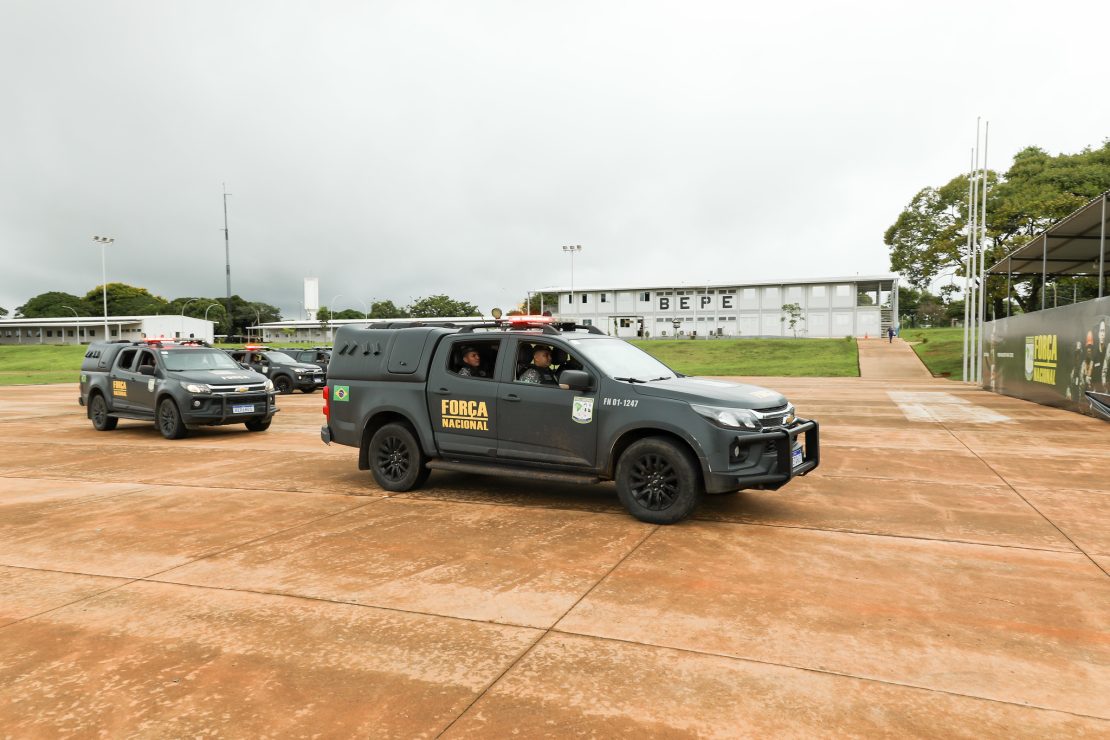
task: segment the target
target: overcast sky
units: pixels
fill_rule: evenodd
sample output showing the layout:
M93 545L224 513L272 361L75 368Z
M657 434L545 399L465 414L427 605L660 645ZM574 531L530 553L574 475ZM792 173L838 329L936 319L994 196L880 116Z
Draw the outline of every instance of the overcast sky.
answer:
M752 4L735 2L319 2L2 0L0 15L0 304L9 310L47 289L83 294L100 283L100 254L90 237L109 234L108 279L143 286L164 297L225 294L222 183L227 183L233 292L279 306L287 317L299 317L304 276L320 277L320 300L341 310L386 297L401 305L418 296L443 293L489 308L521 302L527 289L570 283L570 263L560 246L580 243L575 285L761 280L880 273L890 269L882 234L917 190L965 171L978 115L991 119L990 162L1001 167L1028 144L1056 153L1100 145L1110 134L1110 98L1103 92L1103 31L1110 23L1105 2L805 2Z

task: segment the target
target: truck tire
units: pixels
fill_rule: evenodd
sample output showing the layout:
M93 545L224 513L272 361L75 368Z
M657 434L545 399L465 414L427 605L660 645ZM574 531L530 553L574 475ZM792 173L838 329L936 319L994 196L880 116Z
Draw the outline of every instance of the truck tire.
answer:
M683 520L695 509L701 498L701 484L696 462L688 451L669 439L658 437L649 437L633 443L619 458L615 477L618 496L621 502L632 515L642 521L657 524L671 524Z
M302 389L302 392L306 394L311 394L315 393L317 389L314 387L310 388L308 388Z
M187 436L188 430L174 401L170 397L165 397L157 405L156 423L162 435L167 439L179 439Z
M92 395L89 405L89 417L94 427L98 431L110 431L116 429L118 422L118 418L109 415L107 403L103 395L98 392Z
M288 376L281 375L273 379L275 389L281 394L289 394L293 392L294 385L292 381Z
M385 490L393 492L403 492L418 487L427 479L429 471L425 466L426 459L415 437L407 427L398 423L391 423L383 426L371 438L368 451L371 471L378 485Z
M253 432L260 432L265 431L270 427L272 419L267 418L263 419L252 419L245 422L245 425L248 431Z

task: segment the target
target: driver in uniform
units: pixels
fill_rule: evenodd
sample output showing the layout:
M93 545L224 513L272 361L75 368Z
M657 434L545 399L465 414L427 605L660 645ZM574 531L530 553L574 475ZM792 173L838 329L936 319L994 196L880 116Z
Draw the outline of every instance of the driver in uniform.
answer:
M539 345L533 349L533 356L532 363L520 375L517 381L525 383L549 385L557 385L556 379L550 368L552 360L551 349L545 346Z

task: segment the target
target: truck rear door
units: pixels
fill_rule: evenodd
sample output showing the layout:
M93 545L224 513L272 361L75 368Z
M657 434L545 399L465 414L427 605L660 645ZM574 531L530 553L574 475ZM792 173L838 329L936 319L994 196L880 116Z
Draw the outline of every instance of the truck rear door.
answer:
M427 380L427 398L429 414L437 446L442 453L454 453L492 457L497 453L497 392L496 369L505 339L498 337L488 338L465 334L444 338L433 357ZM476 350L481 360L477 366L464 364L463 353L471 349Z

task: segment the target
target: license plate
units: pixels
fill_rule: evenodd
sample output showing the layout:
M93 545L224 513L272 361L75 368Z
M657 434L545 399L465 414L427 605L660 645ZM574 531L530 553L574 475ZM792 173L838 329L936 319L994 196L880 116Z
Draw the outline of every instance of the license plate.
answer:
M253 413L255 409L253 404L247 405L233 405L232 409L232 413L236 414Z
M796 468L803 463L803 450L800 448L792 450L792 467Z

